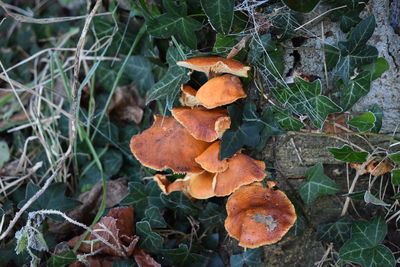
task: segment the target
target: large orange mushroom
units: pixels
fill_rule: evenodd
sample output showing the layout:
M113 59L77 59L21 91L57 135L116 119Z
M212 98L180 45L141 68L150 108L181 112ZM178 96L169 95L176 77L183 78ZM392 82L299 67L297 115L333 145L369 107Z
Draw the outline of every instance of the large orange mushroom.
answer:
M131 150L135 157L145 166L160 171L170 169L177 173L184 173L188 172L193 173L197 173L204 172L200 165L196 163L194 159L202 153L209 145L209 143L195 139L178 121L171 117L163 117L156 114L155 120L151 128L147 129L143 133L133 136L130 143Z
M211 73L229 73L237 76L246 77L248 76L248 72L250 69L250 67L244 65L240 62L232 59L223 58L221 57L210 56L206 57L197 57L182 61L177 61L177 65L188 68L198 71L206 73L208 75Z
M201 165L202 168L209 172L216 173L220 172L224 172L228 167L228 159L220 160L220 151L221 141L216 141L211 145L200 155L196 158L195 159L196 162Z
M222 136L226 129L229 129L231 121L229 117L226 109L219 108L219 109L208 110L201 107L194 107L193 109L188 107L179 107L171 110L172 114L176 120L184 126L194 138L207 142L211 142Z
M287 197L284 192L270 188L264 188L259 182L254 184L243 186L236 191L229 197L226 205L227 215L225 222L225 227L229 235L239 241L239 245L243 247L252 248L274 243L280 240L288 231L292 227L296 220L296 215L294 206Z
M234 102L239 99L247 96L244 90L241 82L239 78L235 76L229 74L225 74L211 79L204 84L196 93L196 97L200 104L209 109L215 108L220 106L229 104Z
M262 161L258 161L244 154L238 153L228 159L228 168L224 171L216 174L213 181L214 191L216 196L226 196L230 194L236 190L241 186L252 183L256 181L261 181L266 177L265 168L265 163Z

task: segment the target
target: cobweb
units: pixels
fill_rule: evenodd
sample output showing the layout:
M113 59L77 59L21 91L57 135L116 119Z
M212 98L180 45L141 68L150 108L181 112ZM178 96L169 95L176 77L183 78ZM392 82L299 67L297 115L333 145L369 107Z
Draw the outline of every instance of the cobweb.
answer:
M262 87L268 90L259 90L262 91L272 91L269 89L280 87L290 92L292 100L298 104L302 105L307 112L307 114L319 120L321 125L325 119L319 115L319 114L311 104L308 98L301 89L296 95L288 85L290 79L283 77L279 72L262 40L261 36L265 33L268 32L271 27L279 27L282 25L274 25L274 17L291 11L285 6L277 6L271 13L267 14L262 12L262 9L272 4L270 0L263 0L259 1L249 0L245 0L235 6L235 11L239 12L243 12L247 14L251 24L247 27L246 31L241 33L241 35L250 34L251 36L251 42L253 42L262 49L262 53L267 59L269 65L272 66L272 70L266 65L262 65L257 68L257 77ZM314 39L318 42L324 43L326 41L305 27L308 23L301 25L290 16L285 16L287 19L286 23L290 24L294 28L296 36L307 36ZM300 114L294 105L288 101L282 104L283 107L288 109L301 118L306 118L304 114ZM265 96L271 104L278 105L275 101L266 96ZM319 16L316 14L312 14L316 16Z

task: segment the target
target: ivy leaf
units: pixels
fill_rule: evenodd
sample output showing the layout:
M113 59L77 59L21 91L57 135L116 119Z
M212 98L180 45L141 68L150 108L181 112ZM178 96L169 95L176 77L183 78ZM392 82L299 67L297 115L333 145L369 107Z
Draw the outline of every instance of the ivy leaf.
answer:
M215 227L222 226L226 218L226 214L225 209L221 208L222 207L212 202L208 202L206 206L201 212L199 216L199 219L202 224L206 227L214 228Z
M328 195L337 193L339 189L335 182L325 175L323 167L321 163L320 163L306 170L306 175L307 181L301 185L299 189L299 193L304 202L308 205L312 203L318 196Z
M361 19L360 19L358 15L360 11L358 10L348 10L347 12L342 14L339 19L339 25L341 30L346 33L350 31L352 27L353 27L359 23Z
M380 130L382 126L383 112L383 110L376 104L375 104L371 106L368 111L372 112L374 115L376 119L374 127L371 130L371 132L375 133L379 133Z
M382 58L377 58L377 59L375 62L361 67L361 69L365 71L370 71L368 72L372 73L372 78L370 79L374 80L378 78L386 71L390 68L390 67L386 59Z
M273 41L270 33L261 35L259 38L254 37L250 44L250 49L249 58L252 65L256 66L258 70L263 73L267 73L267 79L271 77L278 79L282 75L284 70L283 59L283 49L281 46L277 46L274 40Z
M371 82L371 73L366 71L359 74L356 78L352 80L348 83L343 86L340 91L340 104L344 111L348 110L362 97L368 94L370 90Z
M77 200L71 198L65 197L65 191L67 187L65 183L55 183L50 185L47 189L26 211L34 211L46 209L51 209L58 210L64 212L72 209L82 204ZM40 190L40 187L31 182L27 185L25 195L25 199L18 203L18 208L21 208L36 192Z
M203 264L206 264L208 260L207 258L201 255L197 254L191 253L187 245L181 243L178 248L172 249L163 249L162 251L163 255L164 255L174 263L174 266L191 266L195 264L199 264L201 266L206 266Z
M391 181L393 185L400 185L400 169L393 169L391 173L392 177L391 176Z
M373 46L366 45L358 50L354 51L350 54L351 47L349 47L349 42L339 42L339 47L341 52L340 57L335 69L334 75L340 77L345 83L349 83L350 77L353 73L354 69L363 65L369 64L373 62L377 59L378 54L378 50Z
M352 230L351 239L346 242L341 248L339 252L339 255L342 260L354 262L362 265L363 266L374 266L378 267L395 266L395 259L390 249L385 246L380 244L383 240L387 233L387 226L383 217L378 215L375 219L369 222L360 221L353 225Z
M351 235L351 228L354 221L350 216L344 216L339 218L336 222L319 224L317 228L317 239L321 241L332 242L338 246L342 246L346 241L350 239Z
M364 162L366 161L368 156L368 152L357 152L352 149L349 145L344 145L340 148L330 147L327 148L328 151L332 153L335 158L336 159L347 162Z
M350 125L356 128L357 128L358 131L362 132L366 132L373 128L375 125L376 118L375 117L374 113L373 113L369 111L363 114L348 121L348 125Z
M333 69L337 64L339 60L340 56L340 51L338 47L332 45L326 44L324 44L325 61L327 68L329 71Z
M159 16L152 18L147 21L147 28L149 33L153 36L159 38L168 38L172 36L172 35L176 35L188 46L195 49L197 45L197 39L195 31L202 29L202 24L196 20L192 18L187 16L187 8L186 3L180 3L180 5L176 5L172 3L174 1L163 0L163 6L167 8L167 12Z
M374 31L375 27L375 20L374 16L370 16L357 24L350 32L348 40L339 42L338 44L340 51L340 56L337 64L335 70L335 75L341 78L347 84L355 68L367 64L373 63L377 59L378 53L377 49L375 47L367 45L366 44L368 40L372 35Z
M228 34L231 28L234 16L234 0L201 0L201 5L204 11L208 18L213 29L219 33Z
M146 58L142 56L131 56L128 60L124 72L125 76L132 80L139 91L143 96L154 84L154 78L152 70L152 65L150 61Z
M396 153L391 154L388 156L395 164L400 165L400 152L396 152Z
M181 192L176 191L174 192L173 192L168 195L162 194L161 196L161 200L165 206L175 211L184 213L186 215L195 215L199 213L199 208L193 204L193 202L185 195Z
M283 109L280 108L276 106L273 106L272 109L274 113L274 117L278 122L281 126L283 128L287 129L291 131L298 131L305 126L303 122L293 117L293 116L290 111Z
M301 25L300 18L300 16L295 12L291 10L282 10L276 14L272 19L271 25L273 25L273 27L270 32L272 32L278 36L279 40L283 40L288 39L294 36L295 30L295 29Z
M0 141L0 170L4 165L10 158L10 153L9 148L6 142L4 141Z
M221 55L227 56L230 51L232 47L236 45L237 41L235 36L219 34L220 33L216 34L216 40L213 47L213 52L214 52Z
M164 208L164 204L161 202L160 197L161 191L158 186L156 182L152 181L145 185L139 182L130 182L128 185L129 189L129 193L120 203L120 205L133 206L135 207L135 211L141 218L145 217L145 210L151 206L155 206L160 209Z
M261 266L262 262L262 259L264 251L262 247L257 247L259 248L245 250L247 251L245 252L240 254L232 255L230 257L230 263L231 267L241 267L245 265L245 264L251 267L260 266Z
M156 228L164 228L166 227L166 223L163 217L161 216L159 208L155 206L153 206L145 210L145 215L144 219L150 223L151 227Z
M260 135L260 140L259 144L255 147L254 146L254 150L258 151L262 151L264 148L270 137L276 135L281 135L285 133L281 128L278 121L276 119L273 115L272 108L268 107L262 113L260 118L263 125L263 128Z
M220 154L221 160L229 157L236 153L239 149L243 147L244 145L255 146L260 142L260 131L263 129L262 124L255 122L246 122L242 124L242 125L235 129L230 129L224 132L222 139Z
M139 243L139 247L147 252L156 253L157 253L162 249L163 243L163 238L158 234L152 231L150 224L148 221L141 221L136 223L136 235L140 236Z
M65 253L60 255L52 255L48 261L47 263L49 267L55 267L64 266L70 264L76 260L76 256L73 251L69 251Z
M321 95L322 91L322 87L321 82L319 79L312 82L308 82L300 78L296 78L295 86L297 90L291 94L288 100L289 103L292 103L293 107L293 111L303 114L307 114L309 117L312 123L316 128L321 129L326 118L328 114L336 112L340 112L343 110L332 101L332 100L325 96Z
M188 71L184 68L176 65L177 61L186 59L186 57L182 48L183 47L176 47L172 48L169 48L167 54L167 60L169 67L166 74L152 87L149 95L146 100L146 105L150 102L156 100L165 98L168 109L171 109L174 101L178 94L179 94L181 85L189 81Z
M371 15L359 23L351 30L348 41L349 45L352 49L351 49L350 53L357 51L365 45L372 35L374 31L376 26L375 17Z
M102 156L101 156L100 160L102 164L104 167L104 172L107 177L110 177L114 175L119 171L122 166L123 162L123 157L121 151L111 148Z
M102 61L98 66L97 70L96 71L96 75L98 78L99 83L101 84L103 89L108 92L110 92L113 86L115 80L117 79L118 73L123 63L121 62L116 62L113 64L109 61ZM129 78L123 73L118 81L118 86L130 84L129 83Z
M380 199L376 197L371 193L369 191L365 191L364 196L364 201L368 204L370 203L377 206L391 206L391 205L386 203Z
M298 12L306 13L310 12L317 6L320 1L321 0L283 0L284 3L291 9Z

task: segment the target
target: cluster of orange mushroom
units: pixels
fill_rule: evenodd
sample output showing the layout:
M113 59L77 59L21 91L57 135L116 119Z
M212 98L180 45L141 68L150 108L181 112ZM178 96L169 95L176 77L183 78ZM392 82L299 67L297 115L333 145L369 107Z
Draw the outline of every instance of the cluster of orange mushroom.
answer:
M171 170L175 173L185 173L186 177L171 182L164 174L155 174L154 179L165 194L180 190L192 199L207 199L215 196L220 197L231 195L228 199L226 207L228 216L225 222L225 227L230 236L238 240L241 246L251 248L274 243L281 239L296 221L295 209L290 201L282 191L274 189L275 183L268 182L268 187L264 187L260 182L265 179L265 163L254 159L240 151L231 157L221 160L220 155L221 138L224 132L230 128L231 121L227 109L223 107L247 96L239 77L246 77L250 68L235 60L218 57L199 57L177 62L179 66L206 73L209 80L197 90L188 85L182 85L180 102L183 106L172 109L172 117L155 116L154 125L142 133L132 137L130 147L133 154L144 166L160 171Z

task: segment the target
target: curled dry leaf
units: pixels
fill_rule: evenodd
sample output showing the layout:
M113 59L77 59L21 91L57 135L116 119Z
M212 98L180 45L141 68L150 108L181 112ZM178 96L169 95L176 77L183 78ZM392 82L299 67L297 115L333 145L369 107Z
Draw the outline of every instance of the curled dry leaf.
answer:
M141 122L143 115L144 100L140 98L140 97L135 88L130 86L125 86L121 87L117 87L109 105L107 109L107 113L115 120L120 121L131 123L139 124Z
M93 219L100 204L102 196L103 188L102 182L98 182L89 190L79 195L78 200L82 202L82 205L68 212L68 216L82 223L89 224ZM119 203L129 193L128 184L128 180L120 178L121 179L107 181L107 196L106 207L109 208L113 207ZM49 232L56 233L60 240L64 240L74 234L78 234L82 229L68 222L62 222L53 220L49 220Z
M101 201L103 188L102 182L97 182L90 190L80 194L78 199L83 204L68 213L68 216L89 225L95 216ZM106 207L110 208L120 203L123 198L129 193L128 186L128 180L121 178L119 179L107 181L107 193ZM74 234L78 234L82 229L67 222L62 222L49 219L49 231L57 234L60 239L58 240L64 240Z
M178 121L171 117L163 117L156 114L155 120L151 128L138 135L133 136L130 143L131 150L134 155L143 165L153 169L161 171L162 170L171 169L176 173L183 173L187 172L194 173L199 173L203 171L199 164L196 163L194 159L202 153L209 145L209 143L195 139Z
M263 187L260 183L255 183L247 186L242 186L229 197L226 206L228 216L225 221L225 227L230 236L238 240L241 247L253 248L274 243L280 240L294 224L296 220L295 208L283 191Z
M136 252L135 251L134 258L139 267L160 267L161 265L154 260L151 256L142 250L139 250L139 248Z
M106 217L101 218L100 222L93 227L93 231L120 250L115 250L99 240L91 233L87 236L78 249L81 252L86 253L90 253L95 251L102 254L112 255L121 257L126 256L120 251L123 250L127 256L133 256L134 250L139 238L134 236L133 235L134 220L133 207L129 207L122 207L111 209ZM81 237L77 236L70 240L67 244L71 247L74 247L79 241Z
M349 163L350 167L354 168L360 175L366 174L370 174L373 176L379 176L391 172L393 168L394 167L392 163L388 160L379 161L371 160L365 167L364 169L361 169L362 163Z

